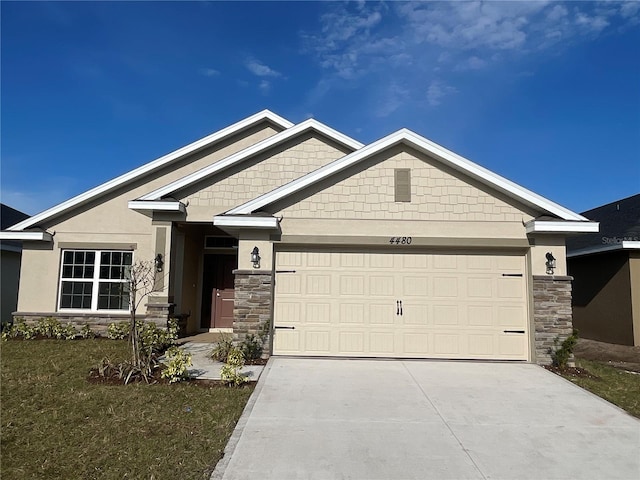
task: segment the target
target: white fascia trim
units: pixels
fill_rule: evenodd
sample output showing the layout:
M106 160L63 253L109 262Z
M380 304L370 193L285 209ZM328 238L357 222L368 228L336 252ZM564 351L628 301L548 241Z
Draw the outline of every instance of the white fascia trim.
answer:
M140 197L140 200L157 200L215 174L250 157L291 139L310 130L314 130L349 148L356 150L363 147L361 143L313 119L309 119L284 131L270 137L258 143L225 158L180 179Z
M621 243L612 245L605 245L593 247L588 247L572 252L567 252L567 257L569 258L588 255L597 253L601 253L610 251L623 250L640 250L640 241L622 241Z
M128 208L133 210L144 211L155 211L178 212L184 213L186 210L185 206L182 202L176 201L146 201L134 200L128 202Z
M9 240L32 241L38 241L51 242L53 237L50 233L46 232L32 232L16 231L18 232L10 231L4 231L0 233L0 240Z
M588 221L584 222L564 221L543 221L533 220L525 224L527 234L538 233L556 233L560 234L565 233L597 233L599 230L599 222L592 222Z
M335 161L285 185L252 200L229 211L228 214L247 214L287 196L327 177L351 166L396 144L403 143L441 161L445 164L500 191L521 202L537 208L566 220L583 221L588 221L588 219L522 187L419 135L407 129L402 129Z
M264 120L268 120L285 129L289 128L294 125L287 120L268 110L263 110L234 124L224 128L210 135L185 146L98 186L14 225L8 230L19 231L62 213L67 210L132 181L148 173L165 166L174 161L250 127Z
M274 217L231 216L224 215L214 216L213 222L214 226L218 227L235 228L251 228L274 229L279 229L279 224L278 219Z

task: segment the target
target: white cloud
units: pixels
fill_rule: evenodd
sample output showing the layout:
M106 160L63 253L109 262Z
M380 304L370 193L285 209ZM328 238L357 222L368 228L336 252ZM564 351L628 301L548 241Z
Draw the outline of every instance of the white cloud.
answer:
M576 24L584 28L589 31L598 33L610 24L603 16L589 16L583 13L578 13L576 16Z
M429 104L440 104L454 90L459 72L473 73L493 66L506 66L509 62L551 52L555 54L574 45L610 31L613 24L620 28L637 20L640 2L622 3L604 2L496 1L453 1L449 2L325 3L328 12L320 16L318 31L301 33L305 53L313 54L324 73L310 97L320 101L329 86L351 89L355 82L366 78L365 88L384 93L377 114L388 114L398 101L398 91L380 86L396 84L402 78L404 87L410 92L406 101L424 102L423 85L430 85Z
M212 68L203 68L199 70L199 74L203 75L207 77L213 77L221 75L219 74L221 73L217 70Z
M458 64L454 69L458 71L477 70L484 68L487 64L486 61L476 56L471 56L471 57Z
M429 86L427 92L427 100L430 106L437 106L441 104L444 97L454 94L458 91L454 86L447 85L437 80L433 80Z
M259 84L259 88L262 93L265 94L269 93L269 92L271 88L271 83L267 80L262 80Z
M385 92L381 95L374 114L378 117L385 117L396 111L399 108L410 98L410 91L406 88L394 82L387 88Z
M262 77L281 77L282 74L263 63L257 60L253 59L248 59L245 63L245 67L252 73L257 76Z

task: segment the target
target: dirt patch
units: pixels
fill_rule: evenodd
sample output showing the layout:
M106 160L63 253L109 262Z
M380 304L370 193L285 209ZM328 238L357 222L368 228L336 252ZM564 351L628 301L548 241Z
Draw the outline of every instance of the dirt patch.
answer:
M588 339L580 338L574 349L574 356L579 359L583 359L602 362L617 368L640 373L640 346L630 346L606 343Z
M552 366L545 366L544 368L548 370L561 376L566 376L575 378L579 378L600 379L596 376L584 369L579 367L566 367L562 369L558 367Z

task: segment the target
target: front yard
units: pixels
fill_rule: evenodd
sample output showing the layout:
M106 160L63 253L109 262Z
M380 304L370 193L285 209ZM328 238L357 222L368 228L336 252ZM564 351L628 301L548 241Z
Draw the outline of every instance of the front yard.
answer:
M0 472L3 478L20 479L44 478L157 479L206 479L218 461L253 388L202 387L192 384L162 385L133 384L125 386L90 384L86 379L89 369L106 356L123 359L129 355L127 342L108 340L44 340L40 341L10 341L1 343L1 453Z

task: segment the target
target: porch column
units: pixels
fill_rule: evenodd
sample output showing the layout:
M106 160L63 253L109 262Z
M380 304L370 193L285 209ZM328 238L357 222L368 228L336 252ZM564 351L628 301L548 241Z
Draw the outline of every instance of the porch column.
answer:
M541 365L550 365L553 359L552 354L568 336L572 335L573 327L572 321L571 288L572 277L567 276L533 275L533 312L535 331L535 362ZM558 339L557 346L555 340Z

